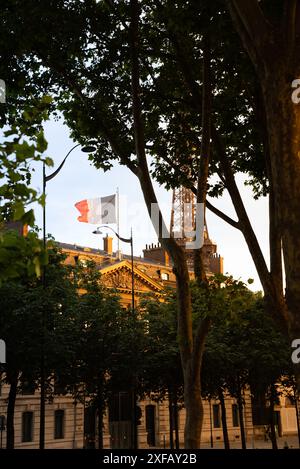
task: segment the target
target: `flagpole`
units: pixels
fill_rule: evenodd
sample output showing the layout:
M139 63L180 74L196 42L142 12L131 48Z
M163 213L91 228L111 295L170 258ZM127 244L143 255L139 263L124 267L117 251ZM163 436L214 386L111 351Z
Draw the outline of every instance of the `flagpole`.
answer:
M117 198L117 232L119 235L120 231L120 222L119 207L120 209L119 200L119 189L118 186L116 190ZM120 260L120 240L118 237L118 257Z

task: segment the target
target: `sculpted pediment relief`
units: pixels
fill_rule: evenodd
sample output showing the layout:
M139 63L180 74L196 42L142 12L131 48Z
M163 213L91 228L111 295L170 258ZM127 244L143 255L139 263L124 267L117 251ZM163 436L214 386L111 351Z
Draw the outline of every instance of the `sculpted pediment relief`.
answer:
M127 289L131 289L132 281L131 276L131 272L128 271L124 269L120 270L117 270L111 273L104 276L103 279L104 284L109 287ZM135 275L134 282L134 286L136 290L145 290L146 286L138 279L137 279Z
M102 281L106 287L113 288L123 290L131 290L132 286L132 278L131 267L129 263L121 263L124 264L117 267L110 267L103 269L102 274ZM161 285L152 279L146 274L135 267L134 270L134 288L135 292L141 292L145 293L150 291L159 293L163 288Z

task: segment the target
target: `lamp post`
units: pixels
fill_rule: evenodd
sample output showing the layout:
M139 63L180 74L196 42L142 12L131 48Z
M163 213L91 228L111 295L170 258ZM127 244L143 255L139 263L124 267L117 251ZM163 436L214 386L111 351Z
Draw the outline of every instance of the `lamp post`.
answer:
M92 234L103 234L100 228L105 228L111 230L116 236L119 240L126 243L130 243L131 249L131 285L132 307L132 316L134 316L135 305L134 282L134 273L133 250L133 243L132 228L131 230L131 234L130 238L124 238L119 235L114 229L107 225L103 225L98 227ZM138 449L137 426L137 398L135 388L135 382L134 387L132 394L132 423L133 437L132 439L133 449Z
M40 398L40 425L39 446L40 450L45 448L45 410L46 390L45 355L45 339L46 325L45 304L43 304L42 321L42 333L41 356L41 369ZM46 175L46 168L45 161L43 161L43 222L43 251L46 252L46 186L47 182L54 178L61 170L71 152L82 144L76 144L71 148L62 161L58 168L49 175ZM96 151L96 148L90 143L89 143L81 148L81 150L86 153L92 153ZM46 289L46 267L44 264L42 274L42 279L43 289Z

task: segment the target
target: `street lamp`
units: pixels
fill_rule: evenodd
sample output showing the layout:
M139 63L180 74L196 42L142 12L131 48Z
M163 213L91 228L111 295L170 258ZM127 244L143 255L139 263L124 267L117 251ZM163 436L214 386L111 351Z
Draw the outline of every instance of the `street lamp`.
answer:
M119 235L114 229L107 225L103 225L96 228L93 232L93 234L103 234L100 228L110 229L116 236L119 240L126 243L130 243L131 249L131 278L132 282L131 286L132 302L132 316L134 316L135 305L134 286L134 273L133 250L133 243L132 228L131 230L131 234L130 238L124 238ZM136 386L134 382L134 388L132 394L132 407L133 405L132 414L132 418L133 440L132 438L133 445L133 449L138 449L137 428L137 397L135 388Z
M46 325L45 314L45 305L43 306L42 323L42 339L41 362L41 373L40 396L40 430L39 449L45 449L45 411L46 389L45 362L45 329ZM76 144L71 148L62 161L58 168L49 175L46 175L46 168L45 161L43 161L43 246L44 254L46 251L46 183L55 177L61 170L71 152L82 144ZM86 153L92 153L96 151L96 148L93 144L93 142L89 142L84 146L80 150ZM46 289L46 267L44 264L43 268L42 277L43 289Z

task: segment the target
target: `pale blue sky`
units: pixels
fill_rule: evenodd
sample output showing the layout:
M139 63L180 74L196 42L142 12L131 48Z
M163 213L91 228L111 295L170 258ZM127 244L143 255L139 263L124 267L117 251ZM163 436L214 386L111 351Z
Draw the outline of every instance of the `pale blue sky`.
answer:
M91 234L96 225L77 222L78 212L73 204L83 199L109 195L115 192L118 186L120 194L120 234L125 237L130 235L130 226L133 230L135 255L142 255L142 250L146 244L158 242L145 207L141 190L137 178L126 168L116 164L113 169L105 173L94 168L88 160L87 155L81 152L79 147L73 151L59 175L47 183L47 232L52 234L57 241L97 248L103 248L102 237ZM218 251L224 258L224 271L244 280L252 277L255 281L251 288L255 290L261 289L254 265L242 236L237 230L230 226L208 211L207 220L210 237L218 244ZM254 201L250 189L244 186L240 177L238 181L247 209L264 252L268 249L268 222L267 199L263 198L258 201ZM69 137L69 130L60 122L49 121L45 126L45 131L49 146L46 154L54 160L54 168L56 168L74 143ZM156 191L167 223L169 226L171 203L171 193L155 184ZM228 195L224 195L221 199L211 201L218 207L230 215L234 216L232 206ZM33 175L33 184L41 190L42 186L42 168L40 164ZM41 227L42 217L42 208L37 206L35 211L37 224ZM125 244L120 246L123 252L128 252L129 246ZM117 249L117 242L114 240L114 249Z

